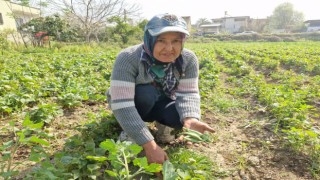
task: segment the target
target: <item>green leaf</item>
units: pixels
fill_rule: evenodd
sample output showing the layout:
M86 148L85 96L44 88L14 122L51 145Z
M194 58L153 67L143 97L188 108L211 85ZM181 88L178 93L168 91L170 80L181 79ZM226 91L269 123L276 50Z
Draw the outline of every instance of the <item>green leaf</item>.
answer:
M14 144L13 140L11 140L9 141L2 144L4 145L0 146L0 150L2 151L8 148L9 148Z
M33 161L34 162L39 162L41 160L42 156L40 153L33 151L32 151L30 155L29 160Z
M109 170L105 170L105 171L109 176L113 177L117 177L117 172L116 172Z
M62 163L66 166L72 163L73 159L73 157L69 156L63 156L60 161Z
M144 167L142 168L144 168L148 166L147 158L145 157L141 158L136 158L133 160L134 166Z
M103 162L107 160L107 158L103 156L87 156L86 158L90 160L99 161L99 162Z
M51 180L58 179L58 177L57 177L51 172L47 170L44 170L43 174L45 174L47 178Z
M13 175L18 175L19 173L19 171L9 171L7 172L0 172L0 177L2 177L10 179L10 177L15 176Z
M143 149L142 147L136 144L133 144L129 146L129 150L135 155L139 154Z
M116 149L116 145L114 141L110 139L106 139L105 141L100 143L99 147L109 151L112 152L114 152Z
M163 166L161 164L153 163L149 165L144 169L148 172L152 172L152 173L156 172L160 172L163 168Z
M41 129L43 127L44 123L45 122L36 123L36 124L31 121L30 119L30 115L28 114L27 114L22 124L24 128L25 127L28 127L32 129Z
M41 163L41 167L44 169L53 169L55 167L53 163L52 165L52 162L50 160L46 160L42 162Z
M3 106L0 108L4 110L4 112L10 113L14 110L13 109L7 106Z
M100 166L97 164L88 164L87 167L88 169L91 173L96 170L100 169Z
M177 169L177 174L181 177L183 178L181 179L191 179L191 177L188 171L182 171L181 169Z
M177 173L176 173L173 165L170 161L166 160L163 164L162 172L163 176L163 180L169 180L176 179L178 177Z
M95 144L93 140L94 139L91 139L85 142L85 147L86 151L95 151Z
M18 132L17 134L19 137L19 141L21 142L25 142L25 136L24 132Z
M38 143L45 146L49 146L50 144L46 141L35 136L33 136L28 140L31 142Z
M124 168L123 168L119 171L118 171L120 175L125 176L127 176L127 170Z
M48 154L46 154L43 148L39 145L34 145L31 150L31 153L29 158L31 161L38 162L41 160L46 158L47 156L48 158ZM42 165L41 166L43 167L45 163L49 164L51 167L52 165L50 162L50 161L47 162L42 162Z
M2 160L6 161L11 158L11 151L3 151L2 154Z
M313 131L307 130L305 131L307 135L313 138L315 138L319 136L318 134Z
M74 179L78 179L80 176L80 170L76 169L78 170L72 170L73 177Z

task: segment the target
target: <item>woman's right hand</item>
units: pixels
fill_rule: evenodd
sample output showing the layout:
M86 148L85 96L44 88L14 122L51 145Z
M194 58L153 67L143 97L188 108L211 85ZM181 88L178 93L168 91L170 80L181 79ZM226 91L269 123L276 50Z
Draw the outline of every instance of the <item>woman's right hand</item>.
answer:
M168 157L165 151L159 146L158 146L154 140L152 140L142 145L143 149L144 147L145 153L149 164L150 163L154 163L163 164L167 159L168 161Z
M148 142L147 143L142 145L143 149L144 148L147 159L149 164L151 163L155 163L162 164L167 160L169 159L165 151L159 146L158 146L154 140ZM155 173L156 176L158 176L158 178L162 179L162 177L163 177L161 172Z

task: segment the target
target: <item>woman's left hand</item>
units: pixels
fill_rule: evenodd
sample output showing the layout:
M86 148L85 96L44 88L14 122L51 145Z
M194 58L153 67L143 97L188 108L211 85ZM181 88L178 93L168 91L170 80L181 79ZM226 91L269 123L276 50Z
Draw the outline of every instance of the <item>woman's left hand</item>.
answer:
M186 118L184 121L184 127L190 129L195 130L201 133L204 133L205 131L212 132L212 133L216 131L215 130L207 124L198 120L194 118Z

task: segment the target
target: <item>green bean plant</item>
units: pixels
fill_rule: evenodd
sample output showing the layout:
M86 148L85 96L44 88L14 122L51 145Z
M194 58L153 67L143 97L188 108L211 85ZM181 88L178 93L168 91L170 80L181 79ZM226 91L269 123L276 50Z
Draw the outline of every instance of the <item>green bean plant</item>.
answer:
M100 144L100 148L107 150L109 153L107 157L101 156L87 156L87 158L92 160L99 161L109 161L112 167L111 171L108 169L104 171L111 177L118 179L123 179L130 180L141 174L146 174L153 175L153 173L160 172L162 169L162 165L154 163L148 164L146 157L138 157L138 154L142 151L142 147L136 144L132 144L131 142L127 141L122 142L118 141L116 143L113 139L108 139L101 143Z
M33 123L30 119L28 115L27 115L24 120L22 124L22 128L18 129L16 125L12 120L9 124L9 128L2 128L1 131L6 131L13 134L11 139L3 143L0 147L1 156L0 157L0 177L4 178L5 180L10 179L14 176L19 175L18 166L24 164L16 161L15 163L14 159L17 155L18 151L27 147L32 149L29 155L29 160L37 163L44 159L48 157L48 155L45 150L44 146L49 146L49 142L47 141L48 135L40 129L44 126L44 122L37 123Z

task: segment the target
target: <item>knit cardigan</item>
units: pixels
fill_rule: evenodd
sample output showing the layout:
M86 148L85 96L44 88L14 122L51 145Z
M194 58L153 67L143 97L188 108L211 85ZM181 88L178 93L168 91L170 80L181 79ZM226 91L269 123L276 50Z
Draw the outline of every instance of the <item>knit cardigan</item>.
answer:
M121 127L137 144L142 145L154 139L148 128L138 113L134 102L135 90L135 86L139 84L149 84L153 82L152 78L145 69L145 65L140 61L143 45L139 44L123 50L119 53L114 64L113 71L112 71L110 87L107 93L109 105ZM182 51L182 57L184 61L182 67L181 77L177 69L173 70L179 82L175 93L176 97L175 105L180 117L182 124L184 119L188 117L192 117L200 120L200 98L198 86L198 75L199 69L197 57L193 52L184 48Z

